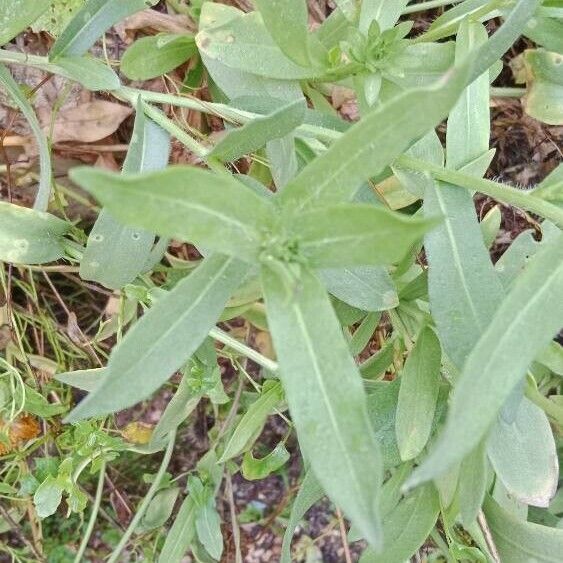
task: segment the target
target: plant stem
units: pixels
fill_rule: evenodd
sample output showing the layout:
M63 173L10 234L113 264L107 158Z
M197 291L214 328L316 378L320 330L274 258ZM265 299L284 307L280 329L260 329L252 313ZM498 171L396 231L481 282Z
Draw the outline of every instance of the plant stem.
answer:
M116 563L121 553L125 547L131 536L139 524L143 517L159 487L162 479L170 461L173 452L176 434L176 430L170 432L170 438L160 466L158 471L146 495L143 499L134 517L111 556L106 563Z
M436 8L458 3L459 3L463 0L428 0L428 1L415 4L406 7L402 12L402 14L409 14Z
M563 228L563 209L556 206L540 198L534 196L526 192L501 183L473 176L454 170L449 170L425 161L403 155L396 160L396 164L410 170L429 173L434 178L466 189L478 191L499 201L531 212L543 217L555 223L559 228Z
M204 158L208 151L206 147L205 147L195 140L187 133L166 116L162 111L153 107L143 101L143 109L145 114L185 145L190 151L200 158Z
M271 372L278 372L278 363L268 358L246 345L233 338L219 328L215 327L209 331L209 336L241 354Z
M101 501L106 470L106 462L104 461L100 469L100 473L96 491L96 494L89 521L87 527L80 545L74 560L74 563L80 563L83 559L84 554L86 550L95 525L101 502Z
M490 93L491 97L509 97L518 98L523 97L526 93L526 88L519 88L513 87L515 88L503 87L490 87Z

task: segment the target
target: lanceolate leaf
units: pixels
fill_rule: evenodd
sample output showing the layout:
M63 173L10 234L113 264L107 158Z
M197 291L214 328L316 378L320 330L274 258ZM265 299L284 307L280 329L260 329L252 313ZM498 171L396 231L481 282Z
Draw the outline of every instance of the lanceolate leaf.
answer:
M49 8L50 0L35 0L31 2L28 0L0 0L0 46L4 45L30 25L44 13Z
M268 315L268 320L279 361L281 377L292 417L296 426L301 447L321 485L337 505L341 507L369 542L376 547L381 545L381 533L377 505L382 476L382 464L377 443L367 415L366 398L358 371L349 353L338 323L322 284L304 267L297 272L279 262L275 271L263 266L262 280Z
M245 451L248 447L249 440L260 432L269 416L275 407L282 399L283 395L283 391L280 383L276 383L265 391L248 409L235 429L219 461L224 462L236 456Z
M43 70L57 74L79 83L89 90L93 91L106 90L114 90L120 87L120 81L117 75L110 67L100 60L86 56L82 57L72 56L58 58L54 63L39 64L34 65Z
M398 262L424 233L435 225L431 222L409 218L400 214L365 204L341 204L324 207L296 216L293 226L293 233L296 238L300 254L315 268L326 268L389 264Z
M321 156L312 161L279 195L285 205L298 211L319 203L325 204L349 200L365 180L379 173L417 139L425 134L444 117L455 103L465 84L467 73L467 69L463 72L455 71L437 84L427 88L413 89L380 106L352 127Z
M255 0L255 4L261 15L268 31L282 51L293 61L299 65L306 67L311 65L308 50L308 13L306 0Z
M408 560L424 542L432 530L436 522L440 507L438 495L433 485L427 485L402 500L398 505L385 519L383 530L385 541L383 551L377 554L369 547L360 559L360 563L402 563Z
M540 525L521 520L502 508L492 499L488 497L485 503L485 514L501 559L511 563L559 563L563 549L563 530Z
M525 397L521 399L514 421L506 421L501 415L488 443L488 454L495 471L512 497L521 502L534 506L547 507L557 488L559 476L559 470L556 446L548 419L543 411Z
M177 284L175 288L157 302L132 329L111 355L108 365L108 373L101 385L75 408L67 418L70 422L121 410L146 398L187 361L203 341L218 318L231 294L241 282L247 270L247 266L235 259L213 254L208 258L189 276Z
M399 302L395 286L388 272L384 267L374 266L363 266L365 267L322 269L316 273L330 293L342 301L352 306L365 311L381 311L391 309L397 306Z
M138 274L142 272L150 256L155 237L154 233L121 225L107 210L103 208L90 234L80 268L80 276L84 279L96 281L112 289L118 289L133 281ZM123 173L135 173L161 169L167 165L170 151L170 137L165 131L144 116L142 109L138 107L131 143L123 167ZM154 189L158 190L159 186L155 184Z
M257 117L240 128L232 130L214 147L210 154L224 161L233 161L264 146L269 141L282 138L301 124L305 115L306 104L304 100L298 99L287 104L283 103L280 108L268 115Z
M127 225L142 227L163 235L182 239L212 250L218 249L223 252L240 256L249 259L255 259L259 248L263 232L271 223L273 214L272 207L268 201L254 193L228 175L219 175L194 167L177 166L161 171L138 175L122 175L90 168L79 168L71 171L71 178L98 198L115 218Z
M492 264L480 230L471 193L443 183L429 182L426 186L424 205L425 217L442 216L444 222L425 236L425 248L429 265L429 292L431 309L444 350L459 369L463 367L465 360L491 319L503 296L503 290ZM482 75L466 89L450 114L447 133L447 167L455 168L474 163L489 149L489 83L487 75ZM486 32L479 23L462 25L460 32L460 40L456 47L456 58L462 58L486 40ZM485 173L486 160L478 175Z
M50 214L26 208L5 202L0 202L0 260L12 263L25 264L35 264L48 262L56 260L64 256L64 236L70 229L70 224Z
M383 31L394 26L408 2L408 0L362 0L360 9L359 28L366 35L370 25L373 21L377 21L382 32Z
M38 145L40 161L40 176L39 185L35 202L34 208L40 211L46 211L48 207L51 191L51 160L49 147L44 133L39 123L35 113L28 100L18 85L13 78L10 72L4 65L0 64L0 84L8 93L13 101L26 118ZM0 16L2 15L0 5Z
M563 234L536 255L526 270L514 284L468 358L459 381L454 389L446 426L430 455L415 471L409 482L411 486L442 474L462 459L479 443L493 424L504 403L518 383L524 378L528 366L545 347L560 328L563 315Z
M158 559L159 563L180 563L193 540L196 533L196 526L197 506L191 496L188 496L183 502L171 528L167 533L165 542L161 553Z
M131 14L148 8L155 4L157 0L88 0L83 8L79 10L59 37L51 49L50 56L52 60L64 56L80 56L86 53L91 46L113 25Z
M439 391L441 353L440 344L434 332L429 328L424 328L418 337L415 345L406 362L400 378L401 382L397 406L396 423L397 442L402 459L406 461L415 458L423 449L430 435Z

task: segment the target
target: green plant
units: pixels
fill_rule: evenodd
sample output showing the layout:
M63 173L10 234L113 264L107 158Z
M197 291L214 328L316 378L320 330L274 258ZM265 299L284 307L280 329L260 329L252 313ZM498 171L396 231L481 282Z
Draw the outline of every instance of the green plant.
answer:
M296 430L306 475L289 515L282 560L289 561L292 532L309 507L326 494L351 522L350 541L367 541L361 561L405 561L428 539L447 560L554 561L563 548L563 531L522 518L528 506L542 507L559 521L562 507L549 508L558 486L557 443L563 418L560 396L563 352L555 337L563 320L563 195L561 166L533 190L526 191L483 178L495 153L489 148L491 83L499 72L499 60L523 32L555 51L561 9L549 1L463 1L441 15L424 34L408 39L411 23L397 20L417 6L385 0L344 1L316 31L308 33L306 3L301 0L256 1L256 11L245 14L227 5L203 3L197 32L139 39L123 56L122 72L133 80L156 77L190 60L191 71L203 65L215 102L204 102L190 96L161 94L125 87L111 67L85 53L113 23L153 3L140 0L90 0L72 19L45 58L0 50L0 62L32 65L74 80L93 90L107 90L136 109L134 132L121 175L86 166L71 170L70 178L104 205L84 247L80 228L47 212L53 184L48 144L25 95L2 65L0 82L29 119L40 146L41 178L34 211L0 203L0 259L20 266L62 260L79 265L81 277L120 292L121 310L111 334L119 336L104 367L58 374L55 379L89 392L66 418L77 451L27 488L41 517L54 513L64 493L70 509L81 513L87 503L77 479L88 464L103 484L103 471L126 449L150 454L165 449L163 462L133 520L116 545L109 561L117 561L133 535L162 527L169 519L180 490L165 475L179 427L205 397L216 421L209 433L209 449L188 477L187 494L164 541L156 542L160 561L179 561L190 548L197 560L221 559L220 521L214 500L222 482L240 469L247 479L262 478L282 468L289 458L285 441ZM107 417L149 398L177 371L182 377L148 444L133 447L106 433ZM540 217L541 243L524 232L494 266L487 249L499 228L492 216L479 224L472 199L475 190ZM531 116L561 124L562 112L555 90L561 85L561 54L538 50L523 55L534 78L525 105ZM155 106L162 103L220 116L230 128L214 145L178 125ZM215 325L240 316L273 337L275 361ZM353 126L327 111L322 89L337 83L354 90L362 115ZM3 408L15 419L17 409L46 416L33 410L16 359L6 368L9 379ZM289 434L268 453L257 458L251 451L271 414L284 418ZM241 373L238 393L226 393L218 366L215 342ZM194 245L204 258L159 265L171 239ZM203 165L167 167L172 136L184 144ZM391 327L375 356L360 358L385 311ZM39 16L33 9L1 36L6 42ZM499 16L504 24L489 38L481 22ZM249 174L238 174L234 162L253 154ZM393 204L384 188L389 181L399 184L398 204ZM82 556L102 501L97 493ZM448 117L445 150L434 127ZM149 273L163 270L160 288ZM247 383L252 389L244 401L240 390ZM156 50L155 58L145 59L146 47ZM136 321L138 304L146 310Z

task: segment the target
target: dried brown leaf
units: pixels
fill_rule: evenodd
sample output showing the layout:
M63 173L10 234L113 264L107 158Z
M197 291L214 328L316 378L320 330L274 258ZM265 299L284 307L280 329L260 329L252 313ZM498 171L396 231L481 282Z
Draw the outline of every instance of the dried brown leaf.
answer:
M101 140L115 132L119 126L133 111L129 108L120 104L99 100L95 100L62 111L58 114L54 125L52 138L54 142L74 141L90 143ZM49 125L44 127L45 132L49 133Z

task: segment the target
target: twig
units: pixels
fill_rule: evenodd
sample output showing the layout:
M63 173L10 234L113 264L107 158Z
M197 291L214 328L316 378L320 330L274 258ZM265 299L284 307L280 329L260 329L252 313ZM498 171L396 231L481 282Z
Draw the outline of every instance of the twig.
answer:
M101 467L97 487L96 494L89 521L87 527L80 545L74 560L74 563L79 563L83 560L83 556L86 550L95 525L101 502L104 481L106 469L106 464L104 460Z
M482 510L479 510L477 521L480 529L483 534L486 544L492 558L495 563L501 563L501 560L491 532L487 522L484 514Z
M230 473L226 471L225 479L226 485L226 492L230 510L233 539L235 546L235 563L242 563L242 558L240 542L240 532L237 520L236 509Z
M37 547L24 534L21 529L18 525L13 519L7 510L0 504L0 514L4 520L8 523L14 533L16 534L23 544L27 546L32 552L38 561L42 563L46 561L45 557L41 554Z
M340 509L336 506L336 513L338 520L341 538L342 544L343 546L345 559L346 563L352 563L352 560L348 542L346 529L343 517Z
M171 431L169 441L159 469L146 495L140 504L134 517L111 556L106 563L116 563L121 553L127 544L131 536L138 526L145 514L154 496L158 490L163 477L171 458L173 452L176 434L176 431Z

